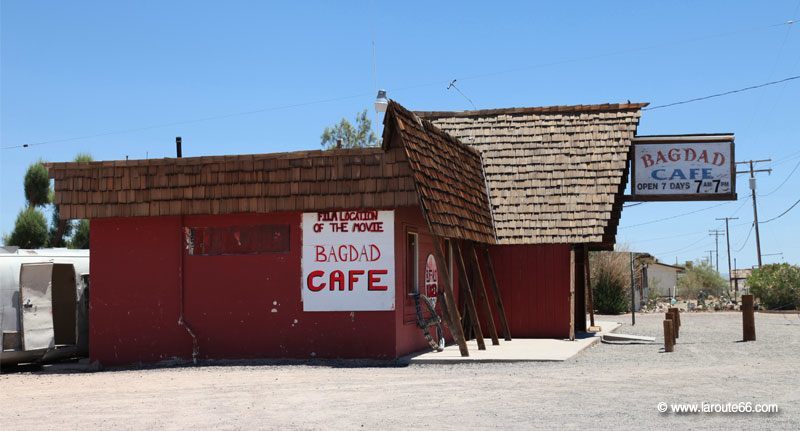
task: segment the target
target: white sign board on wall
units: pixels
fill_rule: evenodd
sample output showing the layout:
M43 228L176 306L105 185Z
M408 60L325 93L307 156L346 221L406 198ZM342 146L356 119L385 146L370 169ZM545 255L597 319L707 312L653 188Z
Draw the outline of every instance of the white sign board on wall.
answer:
M632 165L632 200L646 201L651 200L736 200L733 135L724 135L708 136L697 135L688 136L637 137L635 141Z
M302 271L301 290L304 311L386 311L395 309L394 232L394 211L356 210L352 211L331 211L307 213L302 214Z

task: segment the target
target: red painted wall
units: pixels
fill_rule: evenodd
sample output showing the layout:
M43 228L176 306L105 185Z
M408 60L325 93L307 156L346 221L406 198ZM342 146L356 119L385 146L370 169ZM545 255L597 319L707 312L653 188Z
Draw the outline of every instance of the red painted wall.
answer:
M570 245L500 245L489 248L513 338L569 338L570 305L569 301L570 263ZM500 332L499 322L495 316L498 332ZM484 336L488 337L488 331L484 329Z
M301 296L301 214L297 212L216 216L156 217L95 219L92 224L91 352L91 358L107 365L155 362L175 358L191 360L192 340L187 331L178 325L180 289L183 282L184 319L198 337L199 359L278 358L393 358L425 348L425 341L415 323L404 324L404 314L408 313L405 273L405 231L412 228L420 234L420 271L424 271L424 260L432 249L432 243L418 207L395 209L396 241L396 310L387 312L302 312ZM191 256L183 247L183 227L219 227L257 224L290 225L290 247L288 252L245 255Z
M396 254L396 261L395 266L398 276L396 304L403 304L396 308L396 340L398 355L402 356L411 353L429 349L428 343L424 338L421 330L416 324L416 314L414 301L408 297L411 287L405 270L408 257L405 248L407 232L414 232L418 234L417 278L419 282L419 289L423 289L425 267L428 255L434 253L434 242L419 207L410 207L397 210L395 224L396 228L395 241L396 246L401 245L402 250ZM438 267L440 291L443 287L444 279L444 272ZM442 316L442 305L440 300L436 306L439 316ZM454 283L454 292L458 297L458 284L457 277ZM445 332L446 337L451 339L449 332Z

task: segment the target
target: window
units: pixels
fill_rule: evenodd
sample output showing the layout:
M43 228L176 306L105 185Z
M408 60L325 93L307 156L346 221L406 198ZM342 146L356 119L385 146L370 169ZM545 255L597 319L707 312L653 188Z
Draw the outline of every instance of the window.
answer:
M418 292L419 284L419 276L418 265L419 261L418 246L418 233L408 232L407 234L406 249L406 293L409 294Z
M284 253L289 251L290 245L290 227L286 225L253 225L249 226L199 227L184 228L187 253L191 255L201 255L205 256L224 255L241 255L271 253Z

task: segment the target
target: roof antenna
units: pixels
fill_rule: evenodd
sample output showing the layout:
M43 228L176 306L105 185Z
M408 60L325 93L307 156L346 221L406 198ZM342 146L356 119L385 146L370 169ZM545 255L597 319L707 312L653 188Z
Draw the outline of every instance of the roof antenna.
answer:
M453 88L467 100L476 111L478 109L471 99L464 94L455 84L457 80L453 79L449 84L446 90L450 90L450 88Z

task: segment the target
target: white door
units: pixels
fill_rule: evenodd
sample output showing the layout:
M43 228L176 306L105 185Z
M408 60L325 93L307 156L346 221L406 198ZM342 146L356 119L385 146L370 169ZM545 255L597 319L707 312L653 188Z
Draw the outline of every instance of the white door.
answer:
M52 279L53 263L48 263L21 264L20 283L20 306L22 317L23 350L28 350L46 349L54 346L54 330L52 308Z

